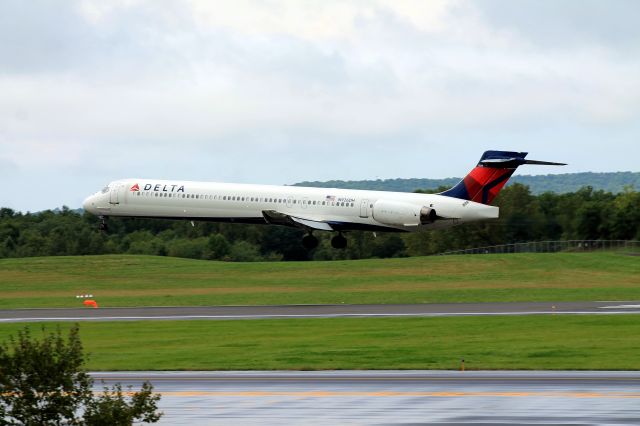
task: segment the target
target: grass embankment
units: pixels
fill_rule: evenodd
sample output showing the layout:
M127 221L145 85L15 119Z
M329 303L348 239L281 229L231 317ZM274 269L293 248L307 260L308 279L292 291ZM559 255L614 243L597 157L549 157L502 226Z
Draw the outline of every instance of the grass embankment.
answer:
M173 321L86 323L81 324L81 335L86 351L90 353L89 370L272 370L373 369L457 369L463 357L467 369L541 369L640 370L640 315L596 316L557 316L497 317L401 318L357 318L220 321ZM25 326L21 324L0 324L0 341ZM39 336L39 325L31 324L32 334ZM62 329L70 327L70 323L63 323ZM54 329L54 324L47 324L49 330Z
M533 301L605 300L627 300L640 299L640 258L616 253L559 253L426 257L399 259L319 262L230 263L162 257L114 255L103 256L0 259L0 308L41 307L71 307L81 305L74 295L92 293L101 306L151 306L294 304L334 304Z

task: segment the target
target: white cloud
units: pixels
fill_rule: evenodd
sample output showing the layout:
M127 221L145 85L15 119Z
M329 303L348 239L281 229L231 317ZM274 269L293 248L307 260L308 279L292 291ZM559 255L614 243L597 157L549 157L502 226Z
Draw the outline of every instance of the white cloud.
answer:
M568 35L589 33L589 25L560 25L581 16L591 16L578 3L560 8L553 27L564 39L549 44L536 27L512 24L520 10L492 8L492 2L386 0L366 1L173 1L123 0L110 2L84 0L40 8L23 2L7 2L0 6L0 16L8 16L13 25L0 28L0 36L17 42L0 46L0 154L26 174L61 168L88 176L87 183L102 182L120 174L283 183L307 179L379 176L444 176L458 173L444 160L425 171L425 158L448 157L454 149L474 158L487 146L547 152L577 136L593 150L594 164L600 167L605 145L584 140L611 134L610 142L636 153L630 141L637 140L640 109L640 62L634 54L640 41L608 39L602 23L595 36L564 42ZM522 3L539 19L542 9L534 3ZM613 11L606 19L624 14L624 10ZM261 167L263 161L278 167Z

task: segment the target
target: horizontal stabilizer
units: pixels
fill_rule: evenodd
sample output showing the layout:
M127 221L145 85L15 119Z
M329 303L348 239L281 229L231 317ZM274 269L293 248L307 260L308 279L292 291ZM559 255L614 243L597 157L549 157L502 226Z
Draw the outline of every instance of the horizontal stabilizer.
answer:
M486 167L499 168L516 168L521 165L543 165L560 166L564 166L568 164L564 163L550 162L545 161L531 160L527 160L523 158L515 157L504 157L502 158L490 158L482 159L478 164Z
M568 164L566 163L562 163L552 162L533 160L525 160L525 163L523 164L536 165L547 165L560 166L564 166Z

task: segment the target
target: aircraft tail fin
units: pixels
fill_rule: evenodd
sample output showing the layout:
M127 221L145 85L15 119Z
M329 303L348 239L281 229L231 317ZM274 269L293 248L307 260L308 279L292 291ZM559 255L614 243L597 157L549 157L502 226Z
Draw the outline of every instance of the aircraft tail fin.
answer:
M490 204L495 198L515 171L519 165L567 165L564 163L559 163L524 159L528 153L524 152L494 151L485 151L476 167L460 182L452 188L439 194L441 195L463 199L485 204Z

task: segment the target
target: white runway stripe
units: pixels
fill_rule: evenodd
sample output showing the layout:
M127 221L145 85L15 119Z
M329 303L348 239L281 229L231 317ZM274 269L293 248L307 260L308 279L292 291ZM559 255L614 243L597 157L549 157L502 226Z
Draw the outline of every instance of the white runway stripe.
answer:
M259 319L314 318L366 317L444 317L467 316L511 316L534 315L604 315L627 314L640 314L640 311L607 311L603 312L583 311L527 311L523 312L484 312L462 313L386 313L322 314L301 314L251 315L177 315L155 316L111 316L89 317L35 317L13 318L0 318L0 322L28 322L51 321L111 321L166 320L226 320Z

